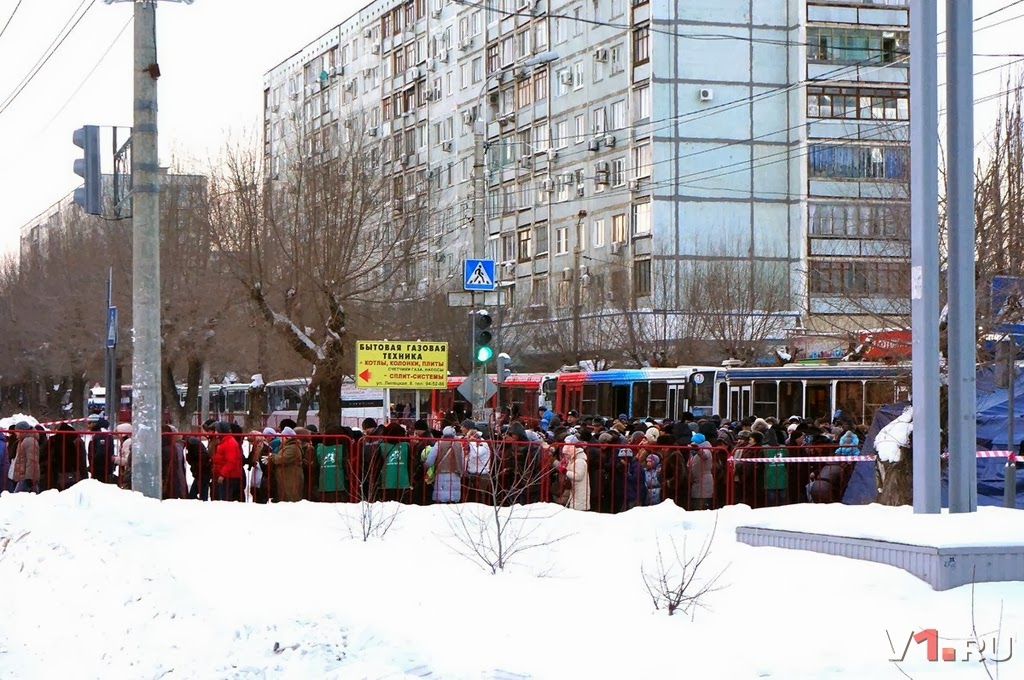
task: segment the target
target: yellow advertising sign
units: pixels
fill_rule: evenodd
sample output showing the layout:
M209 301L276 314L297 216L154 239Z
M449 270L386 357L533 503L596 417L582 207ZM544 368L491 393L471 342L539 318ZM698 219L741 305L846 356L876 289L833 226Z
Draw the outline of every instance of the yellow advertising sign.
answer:
M443 342L416 341L356 341L356 387L430 389L447 387L448 343Z

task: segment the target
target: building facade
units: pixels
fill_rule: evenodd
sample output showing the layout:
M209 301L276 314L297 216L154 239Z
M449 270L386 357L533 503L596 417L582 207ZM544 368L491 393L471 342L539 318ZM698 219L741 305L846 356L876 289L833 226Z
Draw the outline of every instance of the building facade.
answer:
M864 326L874 316L906 313L906 291L900 287L909 251L908 9L906 0L602 0L466 0L376 0L268 72L265 78L265 157L269 175L279 177L299 154L337 153L351 134L366 135L379 145L381 171L391 182L388 208L397 220L416 214L429 238L417 262L404 268L410 285L421 291L440 285L461 290L463 257L488 257L498 262L503 328L527 329L522 343L537 350L556 342L578 356L608 342L625 324L629 343L689 337L701 315L742 316L737 334L755 328L782 338L790 328Z

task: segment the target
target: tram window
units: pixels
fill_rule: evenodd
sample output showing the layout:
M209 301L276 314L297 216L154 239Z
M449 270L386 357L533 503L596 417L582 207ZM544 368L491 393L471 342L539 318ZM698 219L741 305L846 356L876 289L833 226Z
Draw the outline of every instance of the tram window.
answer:
M865 407L864 416L865 422L870 424L873 420L875 413L880 406L890 403L896 398L894 383L890 382L867 382L865 385Z
M700 417L712 415L714 404L714 396L715 372L700 372L694 374L690 379L692 387L692 397L690 403L690 410L695 416Z
M853 418L855 422L862 422L864 415L864 384L860 381L837 381L836 386L836 409L844 414Z
M581 414L590 415L596 413L597 409L598 389L598 385L594 384L585 384L583 387L581 404L580 409Z
M417 390L417 394L419 406L418 418L426 418L431 412L431 390Z
M779 417L783 418L787 418L795 415L803 417L803 384L798 381L782 381L779 383L778 396Z
M830 385L807 385L807 408L806 417L811 419L826 418L831 418Z
M606 416L614 410L614 402L612 386L608 383L598 384L598 393L596 407L592 410L587 412L588 415L602 415Z
M246 411L246 401L247 391L245 390L234 389L226 391L226 410L230 412L241 413Z
M549 407L553 408L555 403L556 397L557 380L553 378L545 378L542 383L542 390L544 402L549 405Z
M729 387L727 382L721 382L718 386L718 393L717 412L731 420L738 420L743 417L741 414L732 413L729 409Z
M667 414L666 407L668 395L668 387L666 382L652 382L650 385L650 403L648 416L658 419L664 419Z
M649 415L648 410L648 404L650 383L646 382L637 382L633 384L632 397L632 407L630 415L634 417L645 417Z
M390 395L392 407L392 416L396 418L407 419L415 419L416 416L415 411L418 398L415 390L404 390L392 389Z
M774 382L758 382L753 384L753 412L755 416L763 418L772 417L778 417L778 385Z

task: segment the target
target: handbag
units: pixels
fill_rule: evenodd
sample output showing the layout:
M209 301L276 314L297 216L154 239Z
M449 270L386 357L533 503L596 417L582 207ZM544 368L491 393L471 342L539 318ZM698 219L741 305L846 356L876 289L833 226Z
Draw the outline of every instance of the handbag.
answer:
M255 489L260 487L263 479L263 472L259 465L253 465L250 474L250 488Z

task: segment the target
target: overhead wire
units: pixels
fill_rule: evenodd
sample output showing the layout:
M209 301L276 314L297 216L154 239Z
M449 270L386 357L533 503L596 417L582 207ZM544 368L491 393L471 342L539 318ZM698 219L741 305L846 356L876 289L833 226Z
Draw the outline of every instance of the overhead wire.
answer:
M96 3L97 0L82 0L82 1L40 58L21 81L4 100L0 105L0 114L4 113L32 81L39 72L59 49Z
M0 31L0 38L3 37L14 18L17 14L19 9L22 4L23 0L18 0L18 1L3 27Z

